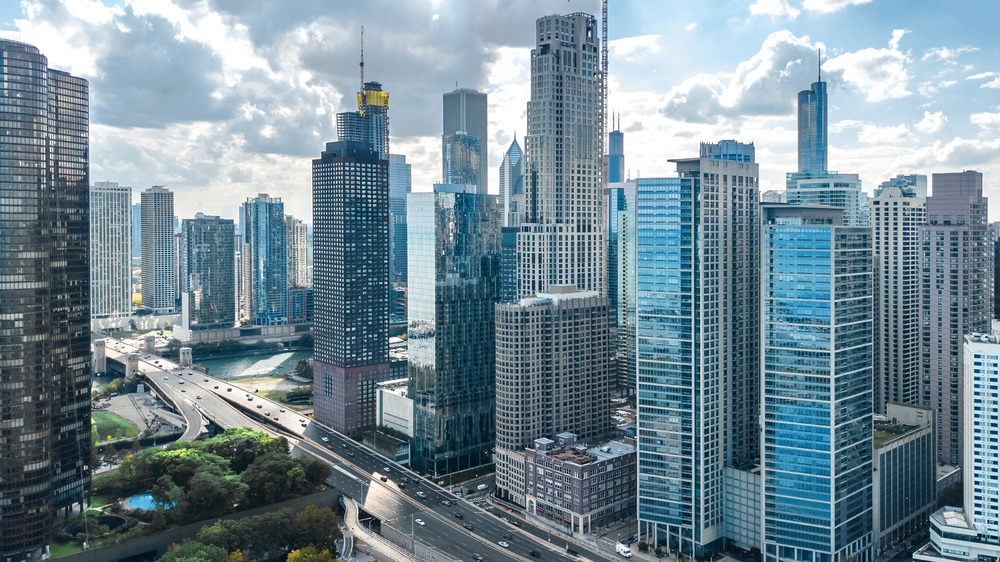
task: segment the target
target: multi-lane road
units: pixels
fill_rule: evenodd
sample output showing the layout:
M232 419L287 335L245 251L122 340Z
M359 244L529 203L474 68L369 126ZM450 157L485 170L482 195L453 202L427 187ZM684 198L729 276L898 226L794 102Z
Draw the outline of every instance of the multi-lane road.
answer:
M123 361L126 353L139 353L140 370L165 398L178 408L190 425L184 437L194 438L202 427L202 416L222 428L245 426L288 438L295 454L308 455L328 463L333 467L330 484L358 502L364 510L399 532L435 549L444 557L456 560L578 560L577 556L566 551L571 548L588 560L607 560L611 558L568 543L563 537L514 519L507 521L455 496L414 473L349 438L282 405L234 386L230 382L212 377L151 354L144 353L125 343L108 340L106 356Z

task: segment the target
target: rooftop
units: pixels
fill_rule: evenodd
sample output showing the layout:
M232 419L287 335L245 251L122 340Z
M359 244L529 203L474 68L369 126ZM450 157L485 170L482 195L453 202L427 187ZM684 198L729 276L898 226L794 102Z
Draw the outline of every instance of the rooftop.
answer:
M920 426L900 424L894 424L889 421L882 421L876 420L874 424L874 448L879 449L887 445L893 441L914 431L921 429Z

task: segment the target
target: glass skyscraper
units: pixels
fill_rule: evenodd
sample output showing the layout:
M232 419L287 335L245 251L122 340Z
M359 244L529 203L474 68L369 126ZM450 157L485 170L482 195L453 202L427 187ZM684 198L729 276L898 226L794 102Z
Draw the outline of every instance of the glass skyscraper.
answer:
M91 426L90 274L89 259L89 85L86 80L47 67L48 61L34 46L0 39L0 116L5 131L0 137L0 195L5 209L0 217L0 371L0 560L40 560L47 544L57 510L81 506L90 490Z
M391 261L390 282L407 284L407 224L406 203L407 197L411 190L411 165L407 163L405 155L389 154L389 186Z
M625 181L624 158L624 146L623 133L616 129L608 133L609 143L609 149L607 159L608 183L619 183Z
M235 297L234 253L232 243L234 236L234 224L232 220L197 213L195 219L183 219L181 227L181 236L179 257L181 261L182 281L182 325L189 329L231 328L236 321Z
M482 169L480 165L482 157L481 138L461 132L457 132L444 135L442 149L442 184L463 184L472 186L479 193L487 193L478 187L483 183Z
M826 82L819 80L812 84L810 89L798 92L798 171L806 173L823 173L827 171L827 133L828 125L827 86Z
M872 233L871 228L844 226L843 210L828 207L769 204L763 206L762 327L763 348L762 449L764 561L838 562L847 559L865 562L871 561L872 525L873 386L872 381Z
M283 203L280 198L273 198L265 194L260 194L255 198L250 198L242 205L240 222L244 231L245 243L249 245L250 254L243 259L249 260L250 268L250 277L248 289L250 293L250 320L253 325L278 325L286 323L287 273L287 250Z
M495 370L494 309L500 293L500 214L497 197L477 193L472 186L436 184L434 193L413 193L409 195L407 215L412 219L408 243L410 270L408 289L408 395L415 403L414 437L411 443L411 465L416 470L436 475L452 473L487 464L494 445Z
M733 143L734 150L719 152L719 144L702 144L699 158L675 160L679 178L641 178L636 181L636 335L638 475L638 508L639 532L646 542L701 557L721 549L724 532L724 468L739 466L758 457L759 358L758 169L752 144Z
M620 395L631 396L635 394L636 373L635 349L635 204L636 184L634 180L626 182L609 184L608 193L608 297L612 324L617 333L618 379L617 384Z
M500 196L504 214L504 227L519 227L524 217L524 190L523 153L515 138L505 153L499 170Z
M358 111L337 113L337 118L338 141L346 141L367 143L375 149L381 159L387 159L389 155L389 93L382 91L382 84L372 81L363 83L362 90L357 93L357 101Z
M487 115L488 107L487 94L466 88L459 88L443 95L442 148L443 166L442 183L469 184L476 186L476 193L488 194L488 122Z

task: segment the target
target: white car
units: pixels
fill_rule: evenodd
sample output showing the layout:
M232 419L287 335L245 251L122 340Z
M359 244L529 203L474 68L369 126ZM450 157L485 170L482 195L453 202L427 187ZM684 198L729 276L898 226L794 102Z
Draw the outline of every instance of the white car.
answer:
M422 492L423 491L419 491L415 494L419 497L422 498L427 498L426 493Z
M320 439L324 442L329 442L329 439L327 437L323 437Z
M505 541L499 541L498 543L501 547L505 548L509 548L509 543Z
M416 518L418 519L414 519L414 523L415 523L424 527L425 523L422 519Z

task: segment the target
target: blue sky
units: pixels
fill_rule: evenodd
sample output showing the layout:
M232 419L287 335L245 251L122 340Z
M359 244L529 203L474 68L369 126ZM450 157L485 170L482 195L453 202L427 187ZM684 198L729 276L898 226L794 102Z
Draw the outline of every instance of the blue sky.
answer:
M489 152L493 190L502 153L514 135L523 136L529 83L528 68L534 19L545 14L581 11L599 14L601 4L593 0L439 0L340 2L321 0L26 0L0 3L0 35L37 45L52 65L91 80L92 180L126 183L137 192L158 183L175 190L178 215L188 217L199 211L233 217L239 202L261 191L285 199L287 212L311 221L310 162L335 135L334 113L351 109L357 85L359 26L365 26L366 79L380 81L391 95L391 148L412 162L414 191L426 191L440 176L441 94L460 84L490 93ZM821 47L830 100L830 168L860 175L867 191L894 174L980 170L994 203L991 218L1000 219L1000 120L1000 44L991 28L1000 20L1000 3L989 1L854 0L648 1L610 0L610 109L620 114L626 142L626 166L633 176L674 175L668 159L695 155L700 142L729 138L756 143L762 189L782 186L784 173L796 167L795 94L816 79L816 50Z

